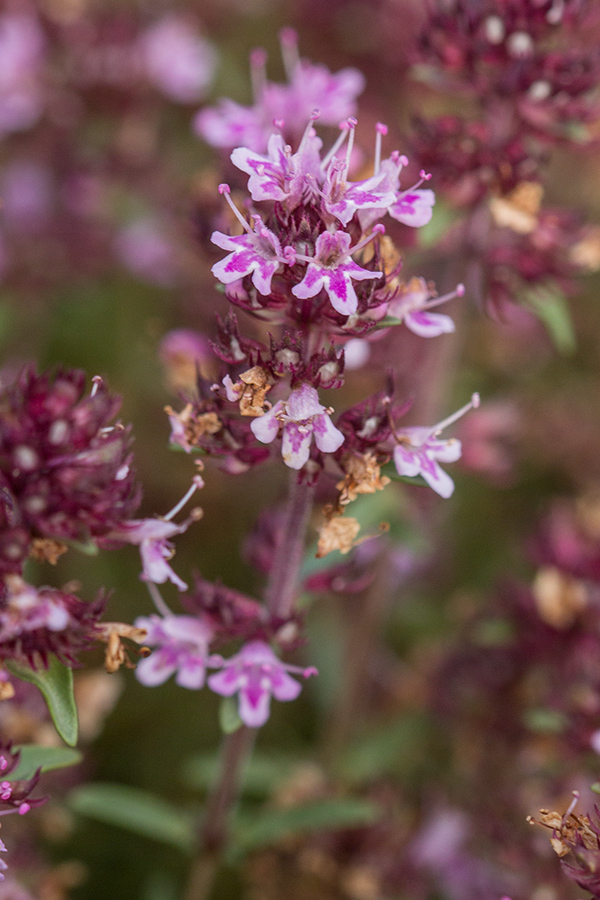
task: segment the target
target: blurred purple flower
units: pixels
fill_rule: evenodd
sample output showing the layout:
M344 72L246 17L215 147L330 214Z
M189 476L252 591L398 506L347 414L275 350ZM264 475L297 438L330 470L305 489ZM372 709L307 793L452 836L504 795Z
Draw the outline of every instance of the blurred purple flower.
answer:
M118 257L131 273L144 281L163 287L172 287L176 280L177 270L175 255L175 248L164 227L156 218L146 217L132 222L120 231L115 238L115 249Z
M44 37L37 19L28 13L6 12L0 16L0 135L29 128L38 120L42 111L42 90L40 82L41 66L44 48Z
M208 647L213 635L212 630L205 620L195 617L183 615L172 615L161 617L156 614L149 617L138 617L135 621L134 626L148 631L144 643L156 648L152 654L138 663L136 673L138 680L143 684L150 687L162 684L175 672L177 684L188 689L199 689L204 685L206 668L208 660Z
M217 57L216 49L184 18L175 14L171 14L164 17L147 29L140 40L143 64L149 78L168 98L181 103L192 103L200 99L213 78Z
M267 643L259 640L248 642L233 658L223 661L223 670L208 677L208 685L213 691L224 696L230 696L239 692L239 716L248 727L258 728L263 725L269 717L271 694L279 701L288 701L296 699L301 691L301 684L289 676L288 671L306 677L318 673L314 667L304 668L285 664L278 659Z

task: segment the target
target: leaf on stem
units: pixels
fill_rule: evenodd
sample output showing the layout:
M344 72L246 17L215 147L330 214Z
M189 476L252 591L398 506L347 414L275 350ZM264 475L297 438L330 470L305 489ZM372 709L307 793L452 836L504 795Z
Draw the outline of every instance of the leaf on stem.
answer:
M72 748L77 743L78 731L78 719L73 690L73 677L72 670L60 662L56 656L52 655L49 659L48 668L37 670L13 661L6 662L6 667L13 676L35 685L43 695L56 729L61 738Z

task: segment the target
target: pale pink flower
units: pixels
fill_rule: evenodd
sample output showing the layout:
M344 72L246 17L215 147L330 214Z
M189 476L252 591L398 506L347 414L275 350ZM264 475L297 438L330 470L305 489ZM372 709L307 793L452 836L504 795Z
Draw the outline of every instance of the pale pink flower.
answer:
M396 435L397 445L394 449L394 462L399 475L410 477L421 475L430 487L442 497L447 498L451 496L454 490L454 483L448 474L439 466L439 462L446 463L457 461L461 455L461 442L455 439L440 440L438 436L442 430L469 410L479 406L479 394L473 394L471 401L454 414L431 428L423 427L408 427L398 431Z
M179 103L192 103L200 99L213 78L217 57L216 50L200 33L183 18L175 14L170 14L161 19L149 28L142 37L140 42L143 64L149 79L169 98Z
M201 618L183 615L153 615L149 617L139 617L134 621L134 626L148 631L143 643L156 648L151 655L137 663L136 676L141 683L150 687L160 685L176 672L176 684L189 689L200 689L204 684L207 665L210 661L208 655L208 648L213 635L211 627Z
M211 689L222 696L230 696L239 693L239 717L249 727L257 728L262 726L269 718L271 695L281 701L290 701L296 699L301 691L301 684L289 676L289 672L306 677L318 673L314 667L303 668L286 664L279 660L268 644L259 640L248 642L234 657L224 661L222 671L208 677L208 684Z
M351 254L362 248L368 240L361 241L354 248L350 247L351 239L350 235L338 229L335 233L324 232L317 238L314 257L307 257L300 254L295 255L297 260L308 262L308 268L302 281L292 288L292 294L300 299L306 299L317 295L324 288L335 310L341 314L349 316L357 312L358 300L352 281L381 278L382 272L365 270L352 260ZM377 229L383 230L382 226L376 226Z
M277 436L282 426L282 453L285 464L292 469L301 469L309 459L311 442L314 437L317 448L323 452L335 452L343 444L344 436L331 422L330 411L320 404L317 391L306 383L291 393L287 401L279 401L263 416L253 419L250 426L256 438L263 443L271 443Z
M415 278L405 286L399 294L391 299L387 306L387 314L401 320L414 333L422 337L432 337L455 331L454 321L447 315L429 312L433 308L439 306L458 296L463 296L465 287L461 284L457 286L456 290L440 297L434 297L423 278Z
M29 128L39 119L43 106L41 82L41 68L44 49L44 36L36 17L26 13L7 12L0 16L0 135Z

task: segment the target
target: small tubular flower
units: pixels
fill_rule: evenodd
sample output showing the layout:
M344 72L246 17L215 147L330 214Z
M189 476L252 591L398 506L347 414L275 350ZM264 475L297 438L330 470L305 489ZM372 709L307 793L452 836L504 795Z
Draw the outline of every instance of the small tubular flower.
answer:
M280 242L276 235L266 227L259 216L253 216L254 225L252 229L239 214L238 216L247 233L233 237L220 232L214 232L211 237L212 242L222 249L231 251L228 256L214 265L211 270L214 276L224 284L230 284L250 274L255 287L264 297L271 293L271 283L273 276L281 266L290 262L283 253ZM225 194L229 202L229 188L223 184L220 191Z
M223 670L208 677L208 685L214 692L226 697L239 693L239 717L249 727L257 728L262 726L269 718L271 695L281 701L290 701L296 699L301 691L301 684L290 676L289 672L300 675L305 678L318 673L314 667L303 668L286 664L279 660L268 644L259 640L248 642L233 658L223 661Z
M283 425L282 453L285 464L292 469L301 469L309 459L311 443L313 436L318 449L324 452L334 452L343 444L344 436L331 422L329 411L319 403L317 391L310 385L305 384L291 393L287 401L279 401L263 416L253 419L250 426L256 438L263 443L271 443L275 438Z
M300 261L308 261L309 265L302 281L292 288L292 294L300 299L306 299L317 295L324 288L335 310L343 315L354 315L358 306L358 299L352 282L380 278L383 272L365 270L352 260L351 254L364 245L364 241L352 248L350 235L338 229L335 233L325 232L317 237L314 259L297 254L296 259Z
M134 623L135 627L146 630L147 634L143 642L156 648L151 655L137 663L136 676L143 685L151 687L163 684L172 675L176 673L175 679L178 685L190 689L199 689L204 685L206 668L209 663L208 648L214 632L206 621L198 617L179 615L160 616L153 615L149 617L138 617Z
M421 427L409 427L396 434L397 445L394 450L394 461L398 474L409 477L421 475L430 487L442 497L447 498L451 496L454 490L454 483L444 470L440 469L439 462L447 463L457 461L461 455L461 442L456 439L439 440L438 436L442 430L472 408L477 408L480 402L478 394L473 394L471 401L454 414L431 428Z
M446 333L452 333L455 329L454 322L449 316L430 312L432 308L440 305L458 296L464 296L464 287L461 283L456 290L440 297L434 297L423 278L414 278L400 289L400 293L387 304L387 314L402 320L405 325L414 333L422 337L434 337Z

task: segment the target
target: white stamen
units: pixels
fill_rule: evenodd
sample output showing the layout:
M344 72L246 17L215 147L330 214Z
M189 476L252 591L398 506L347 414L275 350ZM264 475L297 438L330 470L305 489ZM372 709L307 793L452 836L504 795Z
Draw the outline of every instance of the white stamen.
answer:
M156 608L161 615L166 617L170 617L174 615L163 599L156 584L146 580L146 584L152 600Z
M197 484L193 482L191 486L186 493L178 503L174 506L170 512L163 517L164 521L168 521L172 519L186 504L193 495L198 488Z
M103 383L103 379L99 376L95 376L92 378L93 386L90 395L92 397L94 397L100 387Z
M320 167L323 171L326 168L333 157L342 146L348 136L349 130L348 122L340 123L340 134L331 148L320 163Z
M461 408L456 412L443 420L431 429L432 434L437 434L454 422L460 418L467 412L472 409L478 408L480 404L480 398L478 393L474 393L471 398L471 401Z
M537 80L531 84L527 92L528 96L535 101L543 101L551 94L551 86L549 82L542 80Z
M492 15L485 20L484 25L485 34L488 41L492 44L496 45L501 43L505 36L505 27L502 19L498 16Z
M246 232L252 234L253 232L251 227L247 221L243 217L233 202L230 197L230 187L226 184L221 184L218 189L221 194L225 196L226 200L234 214L243 227Z
M579 791L573 791L573 799L570 804L567 810L562 817L563 821L567 820L575 808L579 799L580 799L580 795Z
M357 121L354 117L348 117L349 133L345 163L342 172L342 181L345 182L350 164L350 160L354 142L355 132Z
M314 136L315 132L313 128L313 122L317 120L320 116L320 109L315 109L311 114L309 121L306 127L299 145L297 153L299 153L303 150L308 138Z
M521 31L512 33L507 40L507 49L512 56L523 56L528 55L532 52L534 44L530 35L526 32Z
M374 175L378 174L381 162L382 136L387 135L388 131L387 126L381 123L376 123L376 130L375 154L374 163Z

